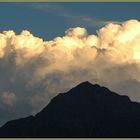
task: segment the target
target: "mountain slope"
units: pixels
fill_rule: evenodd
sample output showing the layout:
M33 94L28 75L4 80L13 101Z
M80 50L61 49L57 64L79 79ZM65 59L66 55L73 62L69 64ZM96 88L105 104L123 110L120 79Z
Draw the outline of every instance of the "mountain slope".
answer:
M4 126L0 128L0 137L140 137L140 104L135 102L131 102L127 96L122 96L110 91L106 87L101 87L97 84L93 85L88 82L84 82L75 87L66 93L62 93L57 96L53 98L49 105L48 105L40 112L34 116L29 116L29 117L11 121L7 122Z

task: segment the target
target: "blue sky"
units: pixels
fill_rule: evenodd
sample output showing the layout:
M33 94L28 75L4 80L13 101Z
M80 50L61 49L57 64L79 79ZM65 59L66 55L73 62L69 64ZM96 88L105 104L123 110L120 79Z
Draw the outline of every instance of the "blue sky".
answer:
M140 3L114 3L116 2L108 3L97 3L93 2L91 3L0 3L0 33L4 30L13 30L17 33L19 33L24 29L29 30L30 32L36 36L43 38L45 40L49 40L57 36L63 36L66 29L70 28L71 27L77 27L75 26L85 27L88 31L91 34L95 33L97 29L98 29L102 26L108 22L112 21L115 22L122 22L129 19L135 19L139 20L140 18Z
M93 33L102 26L108 22L112 21L115 22L121 22L130 19L135 19L139 20L140 16L140 3L113 3L98 3L92 2L94 3L0 3L0 33L4 30L13 30L17 33L21 32L24 29L31 31L33 34L42 38L45 40L47 40L51 39L56 36L61 36L63 35L65 30L71 27L75 27L78 26L87 28L88 32L92 34Z

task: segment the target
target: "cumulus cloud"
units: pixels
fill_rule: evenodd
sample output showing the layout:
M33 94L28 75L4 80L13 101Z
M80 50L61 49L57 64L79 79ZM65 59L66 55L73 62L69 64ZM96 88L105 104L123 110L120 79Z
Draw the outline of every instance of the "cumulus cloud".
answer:
M6 119L21 117L37 112L47 105L51 99L59 93L66 91L81 82L86 80L106 86L122 94L126 94L133 100L140 102L140 27L140 22L136 20L129 20L121 24L113 23L109 23L97 31L97 34L89 35L86 29L80 27L70 28L65 31L65 35L62 37L57 37L52 40L46 41L33 35L28 31L24 30L18 35L13 31L3 31L0 35L0 101L0 110L6 110L5 114L11 113L11 110L5 105L9 105L14 111L14 113ZM1 114L4 111L0 111Z

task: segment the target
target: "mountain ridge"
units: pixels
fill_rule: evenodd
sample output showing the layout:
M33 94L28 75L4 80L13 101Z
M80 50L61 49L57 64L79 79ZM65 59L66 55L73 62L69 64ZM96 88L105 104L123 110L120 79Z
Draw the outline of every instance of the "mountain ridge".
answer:
M81 83L67 92L65 93L61 93L52 99L50 103L38 113L34 116L30 116L25 118L21 118L16 120L10 121L0 128L0 137L60 137L65 137L69 138L76 137L82 138L89 137L140 137L140 103L132 102L127 96L118 94L109 90L109 89L105 87L101 87L100 85L96 84L92 84L86 81Z

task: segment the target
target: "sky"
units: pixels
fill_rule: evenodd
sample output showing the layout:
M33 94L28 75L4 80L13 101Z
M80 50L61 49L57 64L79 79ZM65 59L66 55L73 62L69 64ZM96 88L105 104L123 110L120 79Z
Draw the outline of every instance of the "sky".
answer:
M17 33L19 33L24 29L28 30L31 32L35 35L44 39L44 40L48 40L52 39L57 36L63 36L66 29L70 28L71 27L76 27L78 26L86 28L90 34L95 33L97 29L98 29L102 26L107 22L113 21L116 22L120 22L125 21L129 19L139 19L140 17L139 10L140 4L138 3L113 3L99 3L78 3L74 2L76 3L1 3L0 6L0 31L7 30L13 30Z
M65 92L83 81L89 81L93 83L97 83L123 95L129 96L132 101L140 102L140 20L140 3L114 3L83 3L78 3L0 3L0 125L1 125L10 120L25 117L31 114L33 115L37 113L51 101L51 99L61 92Z

